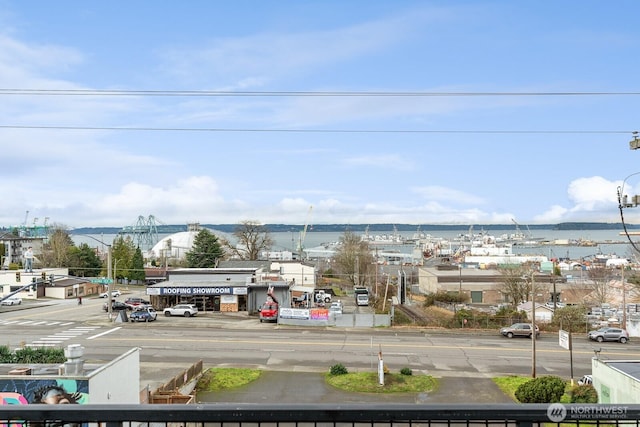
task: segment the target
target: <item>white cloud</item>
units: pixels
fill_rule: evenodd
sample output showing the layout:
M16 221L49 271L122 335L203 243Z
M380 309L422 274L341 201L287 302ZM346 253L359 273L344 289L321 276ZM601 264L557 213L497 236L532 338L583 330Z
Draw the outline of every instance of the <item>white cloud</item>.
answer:
M571 209L572 212L588 212L605 209L617 206L617 194L616 190L618 186L617 182L611 182L600 176L593 176L595 177L581 178L575 180L570 183L567 189L569 200L575 204Z

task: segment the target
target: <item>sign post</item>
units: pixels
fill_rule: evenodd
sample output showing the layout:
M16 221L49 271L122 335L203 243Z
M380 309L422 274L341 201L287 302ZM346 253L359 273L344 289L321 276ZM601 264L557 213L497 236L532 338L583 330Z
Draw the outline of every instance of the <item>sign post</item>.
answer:
M572 350L572 340L571 333L563 330L559 330L559 345L563 348L569 350L570 356L570 370L571 384L573 387L574 383L573 363Z

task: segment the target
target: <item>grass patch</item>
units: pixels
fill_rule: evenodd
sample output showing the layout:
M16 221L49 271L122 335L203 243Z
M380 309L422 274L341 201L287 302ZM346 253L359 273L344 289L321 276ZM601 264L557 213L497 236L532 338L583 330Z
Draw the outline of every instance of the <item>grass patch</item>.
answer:
M508 376L506 377L497 377L493 378L494 383L499 387L501 391L511 398L514 402L518 401L515 396L515 392L520 385L530 380L530 377L512 376Z
M258 379L262 373L260 370L239 368L210 368L204 372L194 389L199 392L212 392L230 389L240 387Z
M499 387L501 391L511 398L514 402L518 402L517 398L515 397L515 393L518 387L522 384L532 379L531 377L513 376L508 376L506 377L497 377L493 378L494 383ZM561 398L560 403L570 403L571 399L571 387L570 382L567 382L564 395Z
M377 373L371 372L361 372L339 375L332 375L328 372L325 376L325 379L328 384L341 390L349 392L372 393L408 393L429 392L435 390L438 385L437 380L430 376L420 375L384 374L384 386L378 384L378 377Z

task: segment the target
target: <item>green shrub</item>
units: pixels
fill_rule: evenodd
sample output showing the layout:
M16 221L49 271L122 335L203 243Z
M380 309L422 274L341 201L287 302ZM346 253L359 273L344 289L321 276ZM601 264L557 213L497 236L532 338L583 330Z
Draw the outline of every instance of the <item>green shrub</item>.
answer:
M522 403L555 403L559 402L565 391L565 383L560 377L554 376L543 376L528 381L520 385L515 392L515 397Z
M67 360L64 354L64 349L60 348L34 348L28 347L22 348L12 351L6 346L0 346L0 363L40 364L45 364L62 363Z
M331 365L330 371L331 375L341 375L348 374L348 370L347 369L344 365L340 364L336 364L332 366Z
M570 393L570 403L598 403L598 397L597 392L593 386L588 384L589 385L580 385L573 388Z
M410 368L406 367L405 367L400 370L400 374L403 375L411 376L412 374L412 370Z

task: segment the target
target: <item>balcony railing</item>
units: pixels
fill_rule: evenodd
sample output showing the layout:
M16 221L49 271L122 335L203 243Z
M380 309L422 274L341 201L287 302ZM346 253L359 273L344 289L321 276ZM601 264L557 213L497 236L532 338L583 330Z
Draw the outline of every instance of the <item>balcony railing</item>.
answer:
M300 427L305 426L465 426L540 426L545 425L640 426L640 405L548 404L462 405L356 404L253 404L133 405L31 405L0 405L0 426L85 426L102 424L107 427L148 425L173 427L256 426Z

